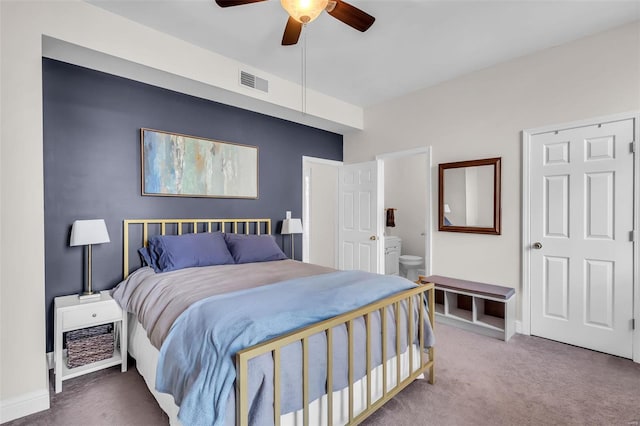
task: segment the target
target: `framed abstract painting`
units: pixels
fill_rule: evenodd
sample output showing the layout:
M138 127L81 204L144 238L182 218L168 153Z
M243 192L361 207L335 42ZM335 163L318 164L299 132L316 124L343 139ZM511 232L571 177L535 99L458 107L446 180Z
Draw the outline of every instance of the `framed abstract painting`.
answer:
M258 199L258 147L245 145L143 128L141 134L142 186L142 195L155 196L171 196Z

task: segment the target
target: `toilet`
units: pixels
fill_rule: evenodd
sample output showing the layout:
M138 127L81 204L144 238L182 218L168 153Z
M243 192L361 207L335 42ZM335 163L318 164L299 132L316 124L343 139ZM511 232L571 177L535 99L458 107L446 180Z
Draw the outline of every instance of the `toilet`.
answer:
M399 262L404 270L404 274L401 274L411 281L416 281L418 278L418 269L422 266L423 262L423 258L419 256L409 255L400 255L399 258Z

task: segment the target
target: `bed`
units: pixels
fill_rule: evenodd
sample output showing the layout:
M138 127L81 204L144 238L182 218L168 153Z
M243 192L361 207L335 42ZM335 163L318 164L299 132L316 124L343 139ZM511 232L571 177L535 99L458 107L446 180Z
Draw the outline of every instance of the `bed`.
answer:
M271 231L271 219L145 219L124 221L124 281L114 289L114 296L129 313L129 351L150 390L173 424L250 424L301 425L358 424L414 380L428 373L430 383L434 383L434 354L432 327L434 320L434 289L432 284L416 285L399 278L353 271L341 271L284 259L179 268L159 273L139 263L136 249L147 246L158 235L179 235L210 239L224 237L234 257L233 240L267 241Z

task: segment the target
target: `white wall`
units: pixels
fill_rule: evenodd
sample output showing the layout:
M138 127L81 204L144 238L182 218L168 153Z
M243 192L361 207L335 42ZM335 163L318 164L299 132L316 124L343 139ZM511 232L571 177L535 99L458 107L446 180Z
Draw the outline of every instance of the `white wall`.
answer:
M433 164L436 171L438 163L495 157L502 157L502 235L495 236L439 232L434 227L433 246L433 273L461 278L513 286L519 291L521 286L521 130L530 128L640 109L640 23L625 26L488 68L365 110L365 131L345 135L344 158L345 163L370 160L377 154L389 151L389 140L394 141L394 149L399 150L428 145L433 147ZM433 187L433 204L437 204L437 186ZM437 185L437 174L433 174L433 183Z
M1 79L0 166L0 295L0 352L2 360L0 367L0 421L9 420L15 410L19 411L25 401L31 400L35 410L46 409L49 405L45 358L44 254L43 175L42 142L42 89L40 48L41 36L34 32L20 30L12 5L2 2L0 22Z
M251 102L238 101L246 108L295 121L306 122L300 111L300 85L261 73L270 80L270 94L266 95L239 86L237 75L242 64L128 20L81 1L4 1L0 3L0 138L0 422L48 408L49 400L45 354L44 259L42 66L43 47L56 51L54 57L61 59L75 57L82 66L91 66L91 61L96 61L96 68L114 73L126 68L123 75L153 84L162 81L169 88L191 87L216 89L206 93L225 94L225 101L249 98ZM307 95L306 117L316 118L319 127L334 125L334 129L362 128L362 112L360 108L310 90Z
M394 213L396 227L385 227L385 235L399 236L402 240L402 254L407 254L425 257L425 238L422 234L426 232L425 225L426 210L427 206L426 193L427 177L426 154L420 154L407 157L384 159L385 199L385 208L397 208Z

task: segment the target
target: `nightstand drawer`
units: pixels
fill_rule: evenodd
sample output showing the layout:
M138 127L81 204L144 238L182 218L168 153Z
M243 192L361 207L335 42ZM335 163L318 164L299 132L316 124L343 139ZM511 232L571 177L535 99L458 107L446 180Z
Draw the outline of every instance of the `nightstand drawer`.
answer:
M63 313L62 326L64 330L72 329L78 327L84 328L93 324L98 323L112 321L117 321L122 319L122 311L115 301L109 301L111 302L99 303L91 303L79 309L76 309L69 311Z

